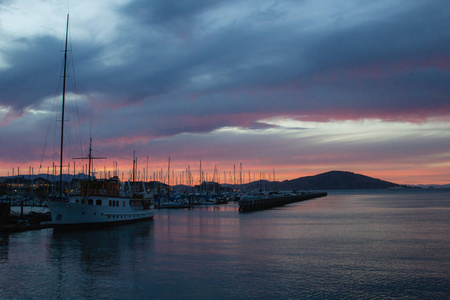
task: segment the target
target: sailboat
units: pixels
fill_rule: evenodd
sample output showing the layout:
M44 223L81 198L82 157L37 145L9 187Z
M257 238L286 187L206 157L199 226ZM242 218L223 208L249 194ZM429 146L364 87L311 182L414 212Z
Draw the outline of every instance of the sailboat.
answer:
M107 180L97 180L91 177L91 164L93 158L91 154L92 139L90 140L89 153L89 173L88 180L80 182L79 192L74 195L68 196L63 193L62 169L63 163L63 147L64 121L61 126L60 169L59 196L54 197L47 202L52 218L52 223L55 229L88 228L103 225L111 225L134 222L153 218L154 214L154 205L153 198L145 190L142 192L136 192L134 188L125 193L121 188L121 183L117 175ZM67 46L69 19L67 14L66 36L64 56L64 69L63 84L62 107L62 121L64 118L65 93L67 58ZM134 182L135 162L133 158L133 180Z

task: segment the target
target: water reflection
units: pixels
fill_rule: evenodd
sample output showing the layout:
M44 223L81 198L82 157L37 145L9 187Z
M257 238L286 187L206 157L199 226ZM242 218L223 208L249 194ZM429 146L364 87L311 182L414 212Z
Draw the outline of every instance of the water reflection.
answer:
M9 234L1 234L0 237L0 263L4 263L8 261L9 257Z
M371 194L354 192L337 194L331 193L326 197L253 213L239 214L236 203L214 207L197 207L190 210L157 210L153 221L92 231L68 232L55 232L51 229L0 236L0 299L22 298L29 299L146 299L150 298L165 299L179 298L188 299L243 299L267 298L360 299L408 298L421 299L447 299L450 292L449 272L450 268L450 214L450 193L381 192L375 191Z
M127 277L132 275L133 271L137 269L142 262L141 256L147 252L152 252L154 244L153 237L154 228L152 220L133 224L86 231L54 231L51 238L48 257L56 272L57 280L56 284L57 292L62 298L71 297L91 298L95 295L101 295L101 289L116 289L122 282L112 279L120 273Z

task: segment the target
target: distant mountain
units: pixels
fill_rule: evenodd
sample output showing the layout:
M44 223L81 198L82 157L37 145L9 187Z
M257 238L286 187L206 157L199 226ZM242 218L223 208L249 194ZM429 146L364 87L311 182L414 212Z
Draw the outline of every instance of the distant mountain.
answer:
M297 190L340 190L363 189L385 189L397 187L412 188L416 188L431 187L426 185L406 186L346 171L332 171L312 176L302 177L291 180L286 180L282 182L278 182L263 180L237 186L226 184L217 185L212 183L205 183L204 188L211 191L215 190L217 191L220 185L221 190L233 189L234 188L244 190L278 190L282 191ZM59 176L47 175L43 173L38 175L20 175L25 179L33 179L37 177L46 178L54 182L59 181ZM64 181L70 181L74 179L86 179L87 175L81 173L75 176L66 174L62 176ZM172 188L182 190L189 190L191 188L181 186L177 187L172 186ZM450 185L432 186L434 187L445 188L449 188ZM194 188L190 187L199 190L199 185ZM157 186L161 186L160 182Z
M40 178L47 179L53 182L55 182L59 181L59 175L43 174L40 174L36 175L18 175L12 176L6 177L8 176L0 177L1 178L21 178L31 180L35 180L33 179ZM89 177L85 174L81 173L77 174L78 175L63 174L63 181L67 181L69 182L75 179L81 180L86 179Z
M278 190L290 190L294 189L301 190L344 190L353 189L387 189L393 187L399 187L400 185L382 180L355 173L343 171L332 171L312 176L303 177L291 180L287 180L279 183Z
M241 185L243 187L236 186L237 189L248 190L277 190L281 191L300 190L341 190L364 189L385 189L397 187L414 188L378 179L355 173L344 171L332 171L312 176L302 177L291 180L286 180L282 182L276 182L263 180ZM232 185L225 184L221 186L228 186L232 187Z

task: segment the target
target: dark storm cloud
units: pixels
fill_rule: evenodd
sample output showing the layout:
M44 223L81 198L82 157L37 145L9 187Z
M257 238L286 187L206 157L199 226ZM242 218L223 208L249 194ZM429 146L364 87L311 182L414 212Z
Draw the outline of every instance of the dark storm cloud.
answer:
M225 1L198 0L186 2L182 1L173 2L161 0L136 0L125 6L121 11L134 18L139 18L142 22L153 25L161 24L163 26L173 23L183 21L185 24L190 22L200 13L204 12L213 7L217 7L220 3Z
M340 106L346 109L356 104L350 99L358 99L363 102L357 103L357 107L362 113L366 110L379 109L380 117L385 113L397 113L402 110L408 110L412 113L425 108L435 112L444 106L448 107L447 95L450 91L449 85L450 39L448 22L444 21L449 12L449 5L435 2L427 3L413 9L407 9L396 14L394 18L376 20L376 22L343 30L336 30L326 33L314 42L307 55L314 63L314 73L323 75L323 79L318 83L326 89L330 89L329 93L314 93L325 106Z
M214 99L218 108L224 102L229 102L229 109L219 110L213 104L208 112L213 115L244 112L307 113L320 114L321 109L328 113L331 109L350 110L355 114L361 112L361 117L376 117L383 118L384 114L395 114L404 110L406 114L419 110L426 104L427 110L436 112L446 106L448 70L436 70L436 65L427 65L429 61L441 56L444 63L448 63L449 37L445 32L448 26L444 21L448 9L445 3L424 3L411 7L398 7L399 11L370 21L361 20L351 27L335 21L336 25L312 33L298 28L290 28L291 24L273 25L269 22L260 26L252 26L253 22L260 20L263 13L256 11L251 17L217 29L205 38L199 34L198 13L207 14L209 8L198 3L190 8L173 6L154 2L132 3L125 11L131 16L135 16L149 24L161 26L168 33L178 31L171 24L182 22L189 32L187 41L181 39L178 51L173 51L170 64L163 70L156 69L153 73L142 74L150 86L158 77L157 84L161 89L153 94L170 94L170 88L187 90L196 93L197 101L194 105L188 102L186 112L201 116L204 107ZM210 82L196 86L191 80L201 76L209 77ZM378 78L365 78L368 68L376 68ZM265 19L277 20L278 15L268 16L268 12L264 11ZM152 57L143 53L141 61L152 61ZM323 77L316 82L311 79ZM140 97L151 96L143 93ZM137 14L141 8L144 13ZM376 114L367 114L375 110ZM335 78L330 79L330 72ZM224 125L218 122L217 127Z
M285 133L278 136L277 129L305 133L302 123L288 129L264 121L273 118L288 118L301 121L360 120L366 119L421 122L433 117L448 118L450 110L448 99L450 94L450 23L447 19L450 14L450 5L445 1L218 1L148 1L140 0L127 3L104 2L105 13L89 12L99 8L87 2L78 9L95 18L71 14L71 31L74 66L78 93L82 99L79 104L82 126L87 127L93 119L92 133L97 145L120 151L130 145L145 151L146 147L153 147L165 155L169 151L195 159L200 156L213 158L215 154L251 160L254 154L261 162L273 155L290 163L309 161L332 161L336 157L315 145L325 136L319 136L314 140L303 134L305 156L299 157L298 140ZM32 144L40 144L38 128L45 127L45 114L30 113L30 109L48 111L61 71L61 42L50 29L31 34L18 31L17 36L2 33L8 31L1 26L0 34L12 44L0 48L0 123L2 140L32 134ZM225 128L240 128L249 134L219 131ZM338 148L335 155L343 154L347 149ZM221 147L212 151L209 145ZM61 20L61 33L66 24ZM11 144L24 146L23 141ZM432 148L423 153L433 153ZM360 145L361 153L366 146Z
M119 30L119 35L111 42L117 44L94 45L90 43L75 45L79 85L87 93L99 92L114 105L125 105L165 96L166 102L194 94L198 95L196 105L189 103L185 106L194 113L211 99L216 102L229 101L234 107L222 113L238 113L250 106L253 111L295 112L299 110L316 113L327 107L354 108L354 96L366 95L361 98L360 108L374 109L374 98L385 106L394 102L401 107L407 103L411 109L419 109L425 99L415 99L416 95L425 94L428 108L432 110L445 104L445 97L429 97L423 89L442 95L448 94L448 69L442 71L426 66L427 60L441 56L444 62L448 64L450 26L445 21L449 11L445 2L415 2L412 8L398 7L398 12L369 21L359 21L354 25L341 24L338 17L334 22L335 26L303 31L304 22L284 23L283 16L270 9L255 9L246 19L234 21L205 33L201 27L200 15L204 15L227 2L194 1L188 4L163 1L136 1L119 10L135 23ZM2 102L19 110L47 94L55 70L54 51L59 42L47 37L23 40L23 48L6 53L7 61L14 67L1 73ZM124 47L124 64L108 65L104 63L102 56L115 47ZM379 66L379 77L368 81L359 69ZM288 2L296 10L302 11L302 2ZM400 73L396 70L398 62L408 64ZM188 40L178 36L180 30L188 31ZM348 75L349 70L356 73L357 78ZM209 113L218 114L212 105ZM311 80L322 76L322 80L315 82ZM156 34L140 34L149 30ZM335 80L326 77L334 73ZM284 102L290 107L278 107ZM135 37L133 30L141 33ZM243 105L243 97L249 103ZM178 28L172 24L181 24Z
M59 62L55 62L55 49L59 49L60 42L50 37L41 37L39 38L15 40L14 42L20 46L13 48L9 48L3 53L11 67L0 71L0 103L6 106L11 106L16 110L22 111L23 109L40 101L43 97L49 95L49 87L55 87L55 83L58 79L59 69Z
M449 35L445 33L450 27L444 20L450 11L447 5L438 5L438 1L424 3L414 9L406 7L387 17L374 20L370 22L364 22L359 25L341 29L338 26L322 33L311 48L307 56L311 58L316 62L317 70L323 69L349 67L370 63L391 63L401 60L429 57L438 54L445 54L449 48Z

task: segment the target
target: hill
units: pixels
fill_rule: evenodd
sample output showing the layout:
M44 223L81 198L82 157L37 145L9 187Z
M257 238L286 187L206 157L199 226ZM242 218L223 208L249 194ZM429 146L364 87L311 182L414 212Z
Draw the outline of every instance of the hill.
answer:
M393 187L399 187L400 185L382 180L355 173L343 171L332 171L312 176L303 177L291 180L287 180L279 183L278 190L290 190L294 189L303 190L327 190L360 189L387 189Z
M398 184L346 171L332 171L312 176L302 177L291 180L286 180L282 182L276 182L263 180L245 184L241 187L228 184L204 183L204 188L208 190L220 190L225 190L235 188L245 190L279 190L284 191L295 190L334 190L369 189L385 189L401 186ZM37 177L46 178L54 182L59 180L59 176L47 175L41 174L39 175L26 175L20 176L26 179L33 179ZM64 181L70 181L74 179L86 179L87 175L83 174L79 174L75 176L66 174L63 178ZM176 187L171 187L177 190L201 189L199 186L193 187L180 186ZM153 185L157 184L153 181ZM420 189L420 186L415 187ZM158 185L162 185L160 182Z

